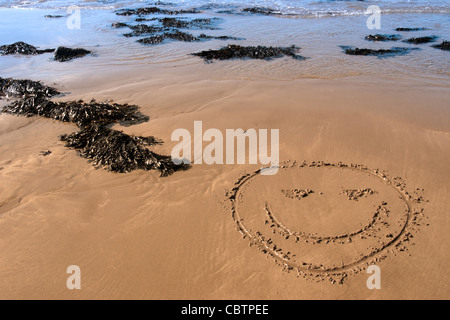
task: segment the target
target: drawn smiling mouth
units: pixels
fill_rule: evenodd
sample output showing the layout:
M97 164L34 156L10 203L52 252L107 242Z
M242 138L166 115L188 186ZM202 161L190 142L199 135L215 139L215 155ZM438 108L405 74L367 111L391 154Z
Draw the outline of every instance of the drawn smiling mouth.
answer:
M329 280L333 283L342 283L347 278L364 270L370 265L385 259L399 251L406 251L420 225L420 221L425 218L421 205L423 197L415 192L409 193L403 181L399 178L391 178L383 171L359 165L336 164L323 162L301 163L292 162L280 167L281 178L259 176L259 170L241 177L227 196L231 203L231 212L238 231L255 247L271 258L286 271L296 271L299 276L316 281ZM318 228L314 219L308 217L306 208L313 210L327 202L327 194L316 192L317 188L303 189L280 189L279 195L271 190L290 181L304 180L301 183L321 183L316 181L331 174L343 180L340 184L346 184L345 177L367 181L378 188L342 189L341 195L333 198L333 203L337 208L328 211L318 220L327 222L329 212L343 210L342 218L338 216L334 221L342 221L343 226L338 226L338 230L348 227L352 230L322 235L315 232ZM349 227L350 222L345 223L345 210L355 204L359 205L355 210L374 206L370 216L358 214L356 226ZM262 208L254 206L265 197L272 199L263 201ZM316 230L301 230L311 222L308 227L315 226ZM266 179L267 183L260 181L253 184L258 179ZM327 226L323 230L328 231L333 227ZM292 227L293 220L299 222ZM352 216L351 223L356 219Z

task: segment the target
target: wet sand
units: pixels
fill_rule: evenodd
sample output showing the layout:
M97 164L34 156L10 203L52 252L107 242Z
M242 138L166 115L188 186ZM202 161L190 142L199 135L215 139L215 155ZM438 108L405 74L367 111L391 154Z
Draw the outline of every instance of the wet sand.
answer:
M449 96L446 86L423 86L422 82L399 83L358 77L334 80L297 80L293 81L205 79L194 68L180 76L180 70L170 70L157 80L118 79L86 89L89 83L72 81L61 84L70 88L71 94L63 99L92 98L137 104L152 118L148 123L121 129L130 134L158 136L166 142L154 150L168 155L175 143L170 141L171 132L178 127L193 130L194 120L202 120L204 128L280 129L280 161L322 161L364 164L368 167L387 171L390 176L403 178L409 190L424 189L424 219L405 253L395 250L379 263L382 271L382 290L371 291L366 288L367 273L360 272L351 276L341 285L304 279L295 272L287 273L269 257L250 245L236 229L227 195L241 175L260 168L252 165L194 165L192 169L163 179L155 172L136 171L128 174L117 174L95 169L84 159L64 147L57 136L76 130L74 126L39 118L24 118L1 114L3 132L0 136L1 199L0 274L1 298L81 298L220 299L311 299L448 298L448 276L444 269L448 258L445 248L448 237L448 161L450 147ZM348 209L350 199L338 193L324 192L325 201L314 206L313 216L298 217L290 210L283 213L283 219L294 222L292 228L306 226L309 231L327 235L354 229L370 219L374 202L359 200L357 213ZM65 269L70 265L80 265L82 272L82 291L67 291ZM325 191L344 186L340 175L329 175L321 180ZM342 251L325 253L324 260L340 264ZM264 204L244 200L244 204L259 211L264 220ZM284 186L292 189L309 186L287 179ZM302 259L318 259L313 246L303 255ZM271 194L271 182L258 186ZM301 202L293 207L310 209L311 204ZM38 153L50 149L53 154L43 157ZM358 255L358 248L347 249L351 254ZM363 182L354 189L366 187Z

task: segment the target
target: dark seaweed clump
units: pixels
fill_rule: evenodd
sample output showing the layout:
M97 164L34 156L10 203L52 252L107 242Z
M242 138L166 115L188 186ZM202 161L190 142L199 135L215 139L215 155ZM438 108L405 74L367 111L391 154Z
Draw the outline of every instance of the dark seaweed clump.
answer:
M66 16L60 15L46 15L43 17L51 19L56 19L63 18Z
M222 40L243 40L240 38L225 36L212 36L201 34L197 37L193 36L193 35L176 30L177 31L171 32L167 32L149 37L138 40L137 42L148 45L159 44L163 42L167 39L185 42L197 42L203 40L209 40L213 39Z
M61 140L66 142L66 147L78 150L78 154L83 157L92 161L93 165L97 167L107 167L110 171L124 173L139 169L144 170L156 170L160 171L162 176L166 176L171 174L182 167L175 165L169 156L163 156L150 151L146 147L163 143L153 137L143 137L131 136L119 131L110 129L103 126L91 125L83 128L79 131L69 135L65 135L61 136Z
M55 52L54 57L55 61L64 62L72 60L76 58L80 58L92 53L93 52L83 49L79 48L73 49L64 47L60 47L56 49L50 49L40 50L33 46L23 42L17 42L10 45L6 45L0 46L0 55L10 55L14 54L31 55L39 55L45 53Z
M366 40L371 41L396 41L401 39L401 35L391 34L392 35L380 34L376 34L374 35L369 35L365 37Z
M144 24L132 25L120 22L115 22L110 26L114 28L130 28L132 32L124 34L124 36L129 37L148 36L148 37L138 40L139 43L149 45L160 44L167 40L171 40L187 42L195 42L214 39L219 40L242 40L244 39L228 36L211 36L204 34L197 36L184 32L180 31L180 29L200 29L217 30L216 25L223 20L219 18L206 18L196 19L178 18L167 17L163 18L154 18L150 20L157 20L159 24L148 25Z
M208 29L212 30L217 29L212 25L216 23L221 19L217 18L213 18L213 19L208 18L188 20L184 20L175 18L169 18L165 17L167 18L159 19L159 20L164 27L173 28L179 28L179 29L183 28L194 29L194 28L201 29Z
M240 38L228 36L211 36L204 34L200 34L198 37L198 39L204 39L209 40L207 39L224 40L245 40L244 38Z
M142 115L137 106L124 104L123 105L112 103L100 103L93 100L88 103L82 101L58 102L51 101L48 99L61 93L55 89L44 85L39 82L28 80L22 80L6 79L0 78L0 96L4 95L8 98L19 98L2 109L4 113L32 116L36 115L64 122L76 123L80 127L91 124L98 124L105 125L117 122L130 125L143 122L149 120L148 116Z
M36 115L64 122L74 123L81 127L91 124L98 124L105 125L119 121L129 125L144 122L149 120L148 116L144 116L138 112L139 108L137 106L124 104L125 105L97 102L93 100L87 104L83 101L55 102L44 99L28 98L20 99L5 107L2 112L28 116L32 116Z
M169 32L154 36L138 40L137 42L144 44L158 44L163 42L164 40L169 39L180 41L189 42L199 41L200 40L190 34L179 31L174 31L176 32Z
M437 44L432 46L432 47L446 51L450 51L450 41L446 41L444 40L441 44Z
M55 89L44 85L39 82L28 80L16 80L10 79L0 78L0 97L12 98L16 98L27 99L33 98L36 100L45 100L56 95L61 94Z
M246 8L241 11L248 13L264 15L269 15L278 14L280 13L275 10L270 8L258 7L255 7L251 8Z
M128 24L120 22L116 22L112 23L111 27L114 28L120 28L131 27Z
M405 40L403 41L407 43L418 44L422 44L427 43L434 42L439 38L436 36L424 36L426 37L421 37L413 38L415 37Z
M419 27L421 28L409 28L399 27L401 28L397 28L396 31L401 32L405 32L422 31L427 30L427 28Z
M127 125L134 124L149 120L148 116L141 114L138 107L125 104L99 103L93 100L88 103L82 101L62 102L53 102L48 99L58 94L57 90L30 80L17 80L0 78L0 96L14 97L18 100L3 108L2 112L13 114L29 116L36 115L64 122L76 123L81 130L72 134L62 136L61 140L66 142L67 147L78 150L79 155L92 161L95 166L105 166L113 172L128 172L139 169L148 170L159 170L162 176L166 176L176 171L188 169L186 165L176 165L169 156L160 155L150 151L146 148L163 142L153 137L142 137L129 135L106 126L117 122Z
M148 8L128 9L122 9L116 12L117 15L125 16L136 15L140 15L161 14L171 15L190 14L194 14L202 12L196 9L180 10L173 10L161 9L157 7L146 7Z
M201 39L197 39L193 36L182 32L178 29L205 29L214 30L218 29L214 25L218 23L221 19L217 18L197 19L190 20L166 17L167 18L157 19L159 24L150 25L142 24L134 25L118 22L112 24L112 28L122 28L129 27L133 32L124 34L127 37L135 37L145 35L151 35L154 37L138 42L145 43L160 43L166 39L170 39L182 41L198 41ZM211 37L207 39L212 39L216 37Z
M182 19L165 17L167 18L157 19L160 24L158 25L150 25L142 24L134 25L129 25L125 23L117 22L112 24L112 28L122 28L127 27L134 31L123 35L129 37L142 36L140 35L152 34L170 31L174 31L177 29L205 29L214 30L218 29L212 25L217 24L220 20L219 18L207 19L198 19L188 20Z
M138 24L140 25L132 26L127 26L134 31L130 33L124 34L124 36L129 37L134 37L143 35L150 34L158 33L171 30L169 28L158 26L150 26L142 24Z
M0 46L0 54L3 55L21 54L24 55L37 55L45 53L54 52L55 50L56 49L52 49L40 50L33 46L23 42L16 42L16 43L8 45L4 45Z
M63 47L60 47L56 50L54 58L56 61L63 62L69 61L78 58L83 57L87 55L92 53L93 52L80 48L75 48L75 49Z
M165 35L159 35L153 36L138 40L139 43L149 45L159 44L163 42L164 42L165 39L167 39L167 34Z
M345 54L351 55L368 56L376 56L380 58L386 57L390 57L409 54L412 50L419 50L418 48L414 48L396 47L389 49L380 49L378 50L362 48L354 48L346 46L342 46L340 47L344 50Z
M136 18L135 21L138 22L153 21L157 20L157 18L147 18L139 17L141 18Z
M268 59L280 57L285 56L289 56L295 59L301 60L305 59L305 58L297 54L300 48L295 46L287 47L272 47L256 46L258 47L250 46L245 47L237 45L229 45L225 47L218 50L214 50L204 51L197 53L192 54L203 58L207 61L216 60L243 59L245 58L256 59Z

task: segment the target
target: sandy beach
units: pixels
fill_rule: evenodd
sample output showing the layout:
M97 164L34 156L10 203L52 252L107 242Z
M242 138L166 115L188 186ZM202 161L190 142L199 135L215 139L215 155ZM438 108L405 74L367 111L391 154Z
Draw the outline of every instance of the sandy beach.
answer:
M97 100L133 104L151 118L148 122L126 127L116 123L112 128L134 136L155 136L165 142L150 149L167 156L176 144L171 138L173 131L182 127L193 133L195 121L201 121L205 129L279 129L280 171L275 175L251 175L262 167L258 164L194 164L190 169L162 178L157 171L110 172L94 166L65 146L58 136L78 131L76 125L43 118L0 113L0 299L450 299L450 279L446 270L448 259L450 195L450 128L449 53L426 45L408 55L386 59L345 55L339 45L390 48L394 45L364 43L364 36L374 32L364 26L367 16L338 18L333 21L308 18L290 19L277 17L220 15L224 25L210 34L247 38L240 45L301 46L300 54L308 58L302 62L288 57L270 60L236 60L205 63L202 59L186 54L226 46L229 42L171 43L146 48L109 26L120 18L112 10L103 10L98 21L93 11L86 13L86 28L99 31L89 36L78 31L53 43L57 28L33 42L33 37L7 33L7 25L0 25L1 45L21 40L46 49L66 43L95 51L95 55L63 63L49 61L49 56L0 56L0 77L39 81L64 93L51 99L55 101ZM392 33L393 28L404 24L435 28L427 33L443 37L450 26L435 23L436 19L448 20L448 13L421 19L409 14L402 21L395 14L385 18L382 33ZM381 268L382 290L368 290L366 267L374 263ZM66 268L74 264L82 269L82 290L68 290ZM30 15L29 30L39 25L52 29L40 20L44 13L60 13L54 9L44 9L40 12L15 12L11 15ZM267 22L265 33L287 30L283 37L259 36L253 27ZM332 35L339 30L320 29L323 24L343 25L341 35ZM14 9L0 9L0 16L5 16ZM234 19L248 21L238 25ZM10 103L3 99L0 108Z

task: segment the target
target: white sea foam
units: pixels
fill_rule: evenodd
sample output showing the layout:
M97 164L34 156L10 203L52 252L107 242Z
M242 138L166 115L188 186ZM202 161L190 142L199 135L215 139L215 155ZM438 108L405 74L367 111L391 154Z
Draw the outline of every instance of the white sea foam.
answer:
M212 0L208 1L200 0L170 0L166 2L168 7L195 7L213 11L220 11L233 10L239 13L243 8L252 7L261 7L274 9L276 12L293 17L322 17L364 15L367 7L374 4L380 6L382 13L439 13L450 14L450 7L447 0L381 0L377 1L337 0L236 0ZM0 7L15 8L61 9L72 5L76 5L84 9L103 9L107 10L115 8L134 7L144 6L159 5L156 1L104 0L93 1L91 0L73 0L69 1L55 0L25 1L21 0L7 0L0 2Z

